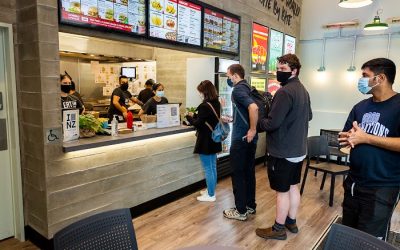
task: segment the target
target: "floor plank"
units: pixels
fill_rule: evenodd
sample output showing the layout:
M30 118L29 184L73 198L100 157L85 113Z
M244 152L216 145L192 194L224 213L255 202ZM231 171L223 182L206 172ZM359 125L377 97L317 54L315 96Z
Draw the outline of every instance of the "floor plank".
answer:
M242 222L225 219L222 215L222 210L233 206L233 197L231 183L231 179L227 178L219 182L217 188L217 201L213 203L201 203L196 200L197 192L134 219L134 225L140 250L177 249L190 246L207 245L235 246L244 249L311 249L334 218L341 213L341 206L343 191L340 177L336 182L334 204L332 208L328 206L330 180L327 178L324 192L318 189L322 178L321 174L316 177L309 173L298 217L300 232L296 235L289 233L286 241L265 240L256 236L254 230L258 227L270 226L274 222L275 210L275 194L269 187L266 169L260 164L256 169L257 183L256 197L258 206L256 215L250 217L248 221ZM29 242L20 242L14 239L0 241L0 249L16 249L33 250L39 249ZM400 231L400 209L398 206L392 219L392 230Z

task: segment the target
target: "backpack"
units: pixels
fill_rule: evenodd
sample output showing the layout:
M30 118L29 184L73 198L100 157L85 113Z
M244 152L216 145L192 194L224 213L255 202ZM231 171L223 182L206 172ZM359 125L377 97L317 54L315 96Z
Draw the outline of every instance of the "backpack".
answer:
M230 131L230 127L228 123L223 122L220 117L219 118L213 106L208 102L206 103L210 106L213 111L213 112L219 121L213 130L212 126L207 122L205 122L206 126L210 129L212 133L211 134L212 140L217 143L224 141L229 135Z
M271 107L272 101L272 97L271 93L257 90L256 88L251 86L247 84L245 84L246 86L250 88L250 96L254 102L258 107L258 116L257 129L257 133L265 132L264 131L261 127L261 123L262 119L267 118ZM236 109L238 112L242 120L249 126L248 122L247 121L236 106L235 104Z

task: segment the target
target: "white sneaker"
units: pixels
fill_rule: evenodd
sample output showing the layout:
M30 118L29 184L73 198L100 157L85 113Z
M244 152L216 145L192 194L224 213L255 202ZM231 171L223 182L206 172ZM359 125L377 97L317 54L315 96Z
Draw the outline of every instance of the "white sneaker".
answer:
M208 194L208 190L207 189L203 189L205 190L202 190L199 192L201 196L202 195Z
M216 196L214 195L215 196L210 196L207 194L203 194L205 195L198 196L197 199L199 201L210 202L214 202L216 200Z

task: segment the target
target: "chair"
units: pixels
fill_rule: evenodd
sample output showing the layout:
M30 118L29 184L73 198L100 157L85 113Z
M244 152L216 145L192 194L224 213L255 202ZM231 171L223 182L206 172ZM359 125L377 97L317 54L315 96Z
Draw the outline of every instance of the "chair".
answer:
M55 250L70 250L77 249L94 250L105 249L109 250L113 249L118 250L124 249L128 250L136 250L138 249L131 216L129 209L118 209L97 214L81 220L72 224L61 230L54 235L54 246Z
M338 140L339 130L331 129L320 129L320 135L326 135L327 137L330 155L331 156L336 156L337 158L337 162L339 165L342 161L342 158L344 158L344 164L347 165L348 159L348 154L346 154L340 151L339 148L339 142Z
M329 162L330 156L328 145L327 137L323 135L321 136L312 136L307 139L307 148L308 152L307 157L307 163L302 182L300 193L303 194L304 188L308 173L309 169L315 170L323 173L323 177L321 185L319 190L323 190L324 185L327 174L331 174L331 181L329 201L329 206L333 206L333 202L335 183L335 177L338 175L342 175L344 176L348 174L349 168L348 166L339 165L334 163ZM326 162L319 162L319 156L326 156ZM313 164L312 165L311 161L312 156L317 158L317 163Z
M389 244L382 240L380 240L373 236L359 230L335 223L332 226L327 236L327 240L324 246L324 250L341 250L346 249L369 250L393 250L397 248Z

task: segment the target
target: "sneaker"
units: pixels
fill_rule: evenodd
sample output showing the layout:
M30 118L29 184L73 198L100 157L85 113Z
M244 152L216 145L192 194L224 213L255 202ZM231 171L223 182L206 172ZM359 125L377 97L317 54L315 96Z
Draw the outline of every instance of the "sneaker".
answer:
M298 231L299 231L296 223L292 224L285 224L285 227L292 233L298 233Z
M249 214L253 215L256 214L256 209L254 209L250 207L246 206L248 216Z
M287 238L286 230L282 230L278 231L273 230L271 226L270 228L257 228L255 232L256 232L256 235L265 239L286 240Z
M198 196L197 199L198 201L209 202L214 202L216 200L216 196L214 195L215 196L210 196L207 194L203 194L205 195Z
M239 221L243 221L247 220L247 212L244 214L240 214L236 208L231 208L223 211L223 215L225 218L239 220Z
M208 194L208 190L207 189L203 189L205 190L201 190L200 193L199 191L200 195Z

